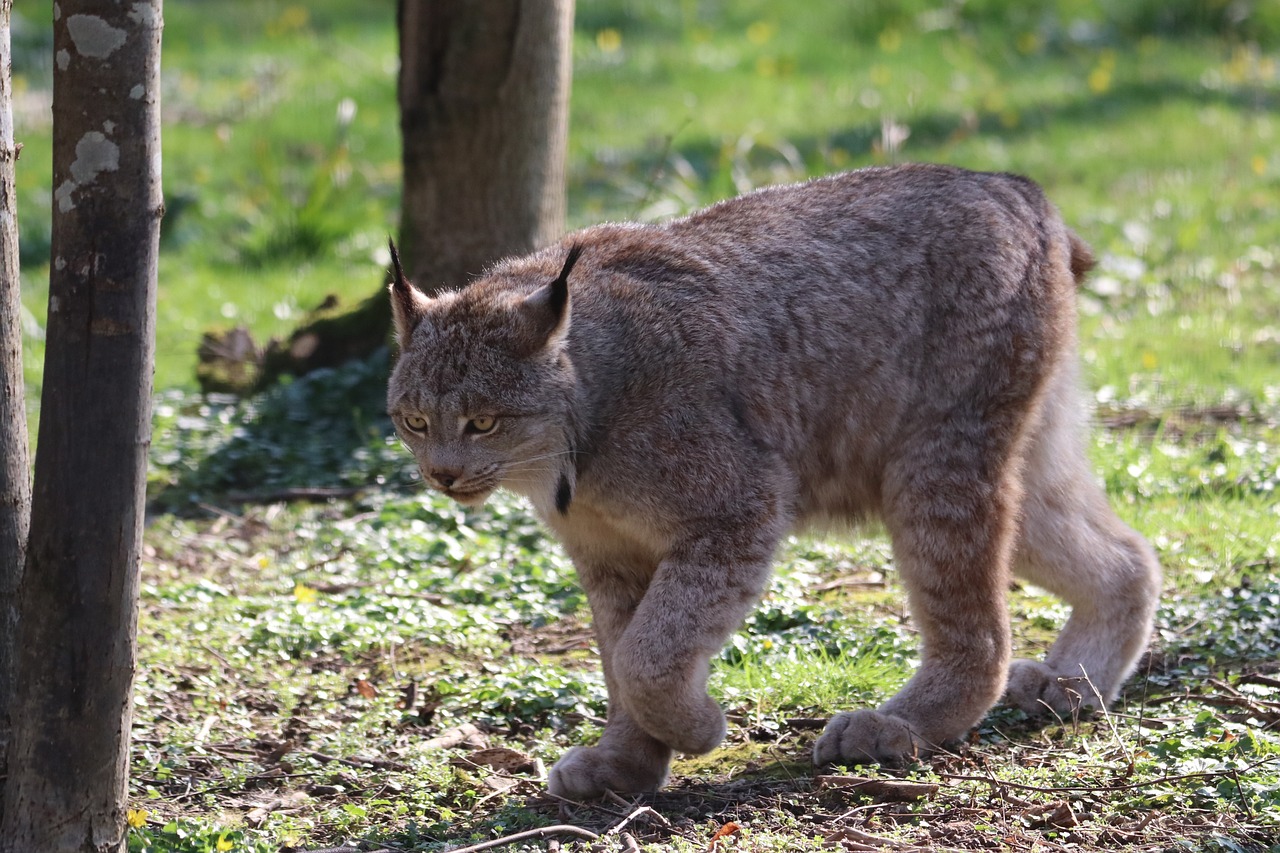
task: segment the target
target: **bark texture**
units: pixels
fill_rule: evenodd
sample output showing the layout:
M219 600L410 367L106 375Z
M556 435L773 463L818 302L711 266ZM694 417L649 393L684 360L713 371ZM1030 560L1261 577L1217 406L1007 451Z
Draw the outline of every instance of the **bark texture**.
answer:
M24 395L18 241L16 216L15 175L17 154L12 117L11 60L10 38L11 0L0 0L0 780L6 776L9 735L9 706L13 693L12 669L17 625L16 594L23 566L30 514L30 477Z
M401 71L399 81L404 177L401 241L409 275L424 291L459 285L501 257L529 252L559 237L564 227L564 171L570 77L573 0L400 0L399 9Z
M12 738L0 847L6 853L80 853L124 850L124 810L135 649L138 573L150 415L159 224L163 209L160 181L159 69L161 0L104 3L93 0L62 0L54 6L54 119L52 256L45 367L29 542L21 591Z

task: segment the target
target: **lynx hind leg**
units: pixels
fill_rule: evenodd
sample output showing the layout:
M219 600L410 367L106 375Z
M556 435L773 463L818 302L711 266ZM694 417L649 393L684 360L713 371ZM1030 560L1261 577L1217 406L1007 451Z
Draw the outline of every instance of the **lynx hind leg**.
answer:
M1042 422L1030 445L1024 474L1025 498L1014 567L1015 574L1061 597L1072 609L1069 619L1043 662L1018 660L1011 666L1005 701L1029 713L1074 714L1086 707L1103 708L1115 698L1149 642L1161 581L1161 570L1150 544L1116 517L1089 469L1082 443L1082 412L1073 369L1055 380Z
M908 593L910 607L922 637L922 661L918 671L899 692L878 709L839 714L832 719L815 745L814 762L819 766L834 763L891 763L931 752L963 736L995 704L1003 691L1010 652L1010 635L1005 599L1011 556L1017 487L1011 471L994 473L964 448L947 442L962 442L973 430L947 428L931 444L904 454L907 460L935 459L946 463L924 466L905 460L895 476L901 481L885 514L893 544L895 560Z

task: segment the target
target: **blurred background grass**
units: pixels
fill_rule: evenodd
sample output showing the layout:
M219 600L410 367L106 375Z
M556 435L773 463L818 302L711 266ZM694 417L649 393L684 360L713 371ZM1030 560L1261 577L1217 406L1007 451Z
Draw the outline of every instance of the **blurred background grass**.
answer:
M1107 399L1143 405L1280 405L1280 301L1275 295L1280 239L1279 4L1271 0L1058 0L1034 5L1002 0L834 0L782 7L764 0L594 0L577 4L568 189L572 228L607 219L662 219L756 186L877 163L924 159L1026 174L1041 181L1103 261L1084 298L1084 356L1091 381ZM164 168L168 213L163 227L156 387L192 387L196 345L204 328L245 324L260 338L284 333L330 292L347 301L366 296L383 281L385 236L396 228L400 178L393 1L168 0L164 41ZM16 0L13 31L16 127L24 148L18 172L29 398L38 401L49 240L50 174L51 2Z

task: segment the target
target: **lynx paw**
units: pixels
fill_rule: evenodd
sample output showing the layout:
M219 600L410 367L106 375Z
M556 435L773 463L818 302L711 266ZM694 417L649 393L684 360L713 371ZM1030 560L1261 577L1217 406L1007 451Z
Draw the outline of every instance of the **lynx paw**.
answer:
M1042 662L1027 660L1015 660L1010 667L1004 702L1033 716L1051 713L1061 717L1075 717L1099 707L1104 704L1084 675L1068 675L1056 672Z
M819 767L835 763L854 764L879 763L891 764L928 752L927 746L914 733L906 721L892 715L871 709L838 714L830 720L814 747L814 764Z
M723 740L727 732L727 726L723 711L713 699L697 690L693 697L681 702L671 702L669 696L654 691L629 697L629 705L634 719L649 735L679 753L695 755L705 754L716 748Z
M625 755L600 747L575 747L564 755L551 769L548 780L548 791L553 795L575 801L600 799L607 791L626 794L655 792L665 784L667 777L667 761L646 759L642 752L635 755Z

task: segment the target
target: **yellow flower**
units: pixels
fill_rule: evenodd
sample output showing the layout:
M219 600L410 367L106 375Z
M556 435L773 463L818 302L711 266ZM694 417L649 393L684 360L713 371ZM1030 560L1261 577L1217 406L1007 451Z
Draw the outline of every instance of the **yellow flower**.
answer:
M755 45L762 45L771 40L775 33L777 28L774 24L764 21L756 21L749 26L747 30L747 37L750 42Z
M1018 36L1016 43L1017 50L1023 54L1031 54L1038 50L1041 46L1042 42L1040 36L1033 32L1024 32Z
M1251 167L1254 174L1261 177L1266 172L1267 166L1267 159L1261 155L1255 155L1251 161Z
M604 53L610 54L619 51L622 46L622 36L619 30L612 28L606 28L598 32L596 36L596 43L598 48Z
M298 603L303 604L315 603L318 595L316 590L306 586L298 582L293 591L294 596Z
M230 851L234 849L234 843L224 837L220 837L216 843L216 851Z
M1089 89L1095 94L1103 94L1111 88L1112 79L1116 66L1117 59L1115 51L1105 50L1099 56L1098 63L1090 73L1088 79Z
M294 4L285 8L278 17L268 23L265 29L269 37L277 37L299 31L305 28L309 21L309 11L304 5Z
M145 825L149 813L144 809L127 809L126 814L126 821L129 826L135 828L140 828Z
M1091 71L1088 78L1088 86L1091 92L1095 94L1102 94L1109 90L1111 86L1112 75L1110 70L1100 66Z
M1149 351L1144 351L1141 356L1142 367L1147 370L1152 370L1156 368L1158 364L1158 360L1155 354Z
M881 32L878 37L878 43L881 50L887 53L895 53L901 48L903 40L901 32L894 28L890 28Z

